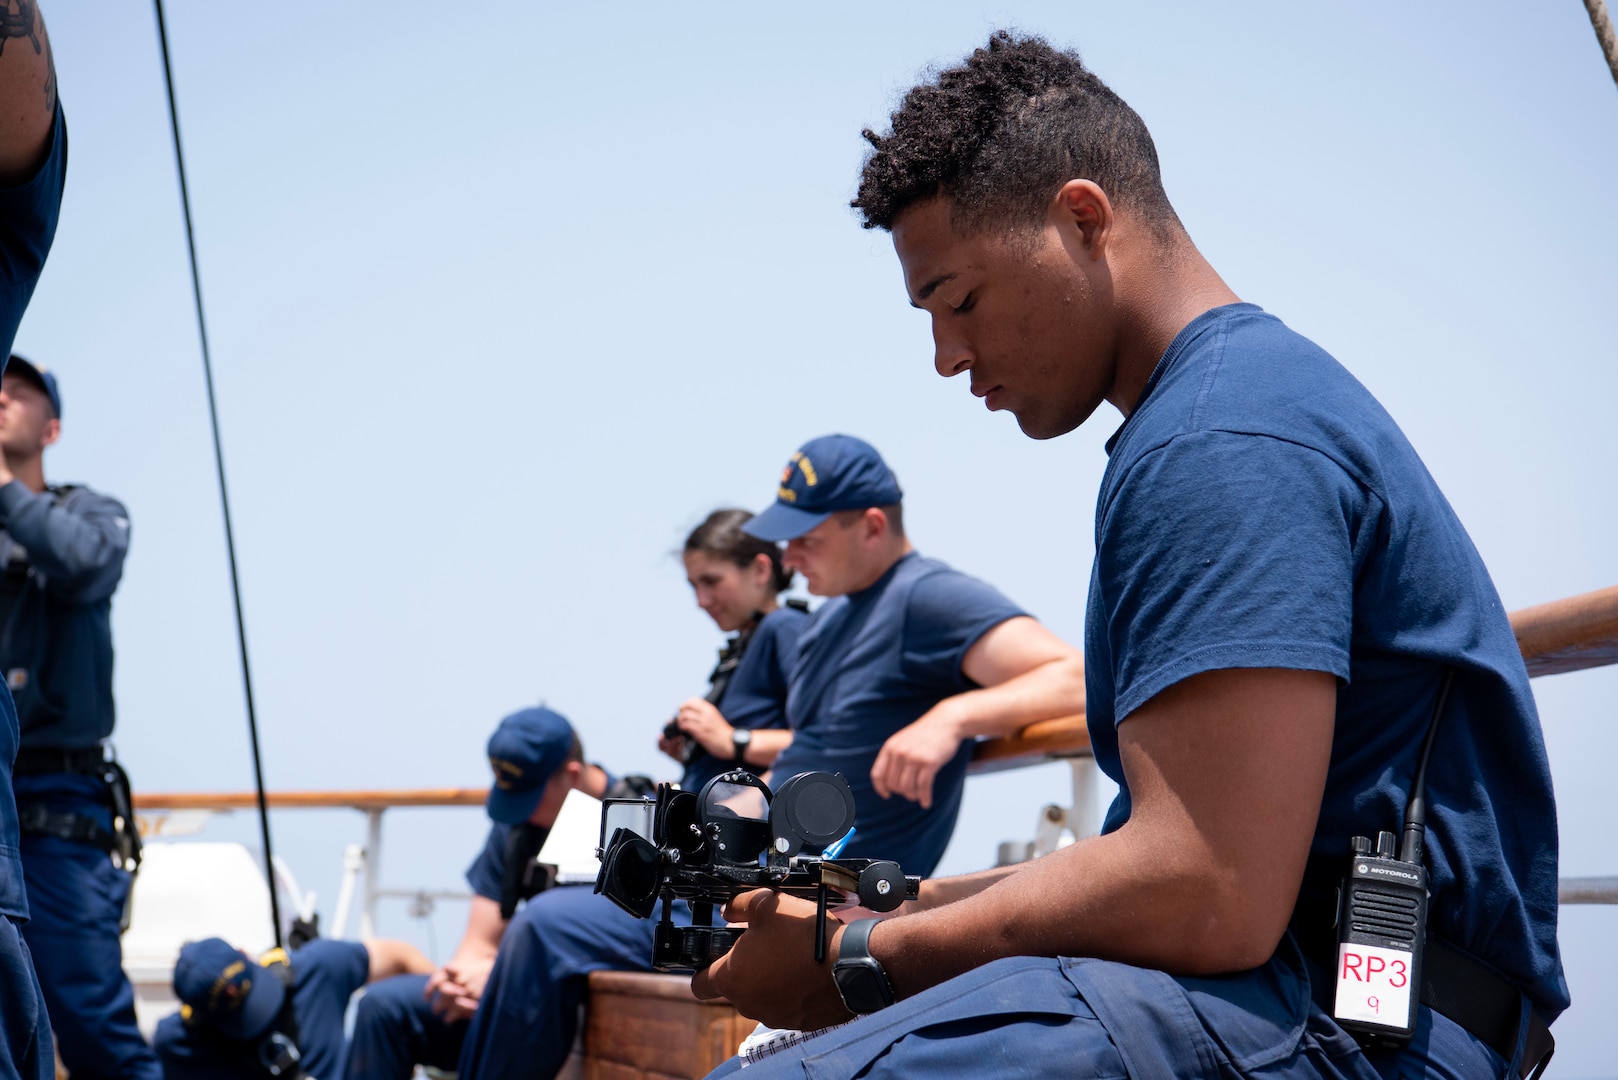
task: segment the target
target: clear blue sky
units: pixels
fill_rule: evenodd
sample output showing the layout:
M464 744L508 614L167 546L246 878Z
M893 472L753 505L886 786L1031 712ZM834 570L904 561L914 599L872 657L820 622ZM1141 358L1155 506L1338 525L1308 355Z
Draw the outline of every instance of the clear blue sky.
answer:
M1439 477L1513 608L1618 582L1613 464L1618 458L1618 98L1578 0L1505 5L1082 3L736 6L355 3L310 9L172 1L170 15L270 783L279 789L482 784L482 740L501 714L541 698L575 718L594 754L619 770L662 770L651 736L678 700L701 689L719 635L694 607L670 549L714 505L763 506L785 455L807 437L841 429L873 440L901 475L918 546L988 580L1077 642L1093 545L1091 511L1114 413L1057 442L1036 444L931 370L926 319L906 306L886 237L861 231L846 207L870 125L929 63L954 60L1004 24L1071 44L1141 112L1157 138L1169 193L1194 238L1235 289L1325 345L1381 397ZM156 40L148 5L74 2L48 7L73 149L61 233L17 344L63 378L66 430L46 469L120 495L133 513L134 545L116 608L120 750L142 790L246 789L250 779L222 538ZM1618 874L1610 830L1618 669L1536 683L1560 798L1564 874ZM1618 954L1618 910L1568 909L1563 927L1576 1006L1559 1026L1558 1076L1612 1076L1618 986L1597 960ZM1065 772L1055 767L973 782L947 870L984 865L998 839L1030 834L1037 806L1063 797ZM472 811L396 818L385 873L394 884L453 884L481 832ZM341 843L361 838L358 814L278 815L279 843L330 912ZM447 908L436 924L441 958L460 914ZM397 906L383 929L420 938ZM250 837L244 816L213 831Z

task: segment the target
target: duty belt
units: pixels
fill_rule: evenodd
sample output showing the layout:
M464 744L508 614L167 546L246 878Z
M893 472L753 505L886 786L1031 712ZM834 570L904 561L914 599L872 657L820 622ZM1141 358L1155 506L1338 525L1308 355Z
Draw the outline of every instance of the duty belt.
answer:
M19 824L21 833L53 836L65 840L88 844L110 855L118 846L116 834L102 827L94 818L87 815L52 810L36 802L20 809Z
M104 747L98 744L93 746L69 749L57 748L22 748L18 752L14 769L14 776L28 776L66 773L101 776L106 770L106 760Z
M1523 994L1515 984L1463 949L1435 936L1426 938L1419 999L1426 1007L1447 1017L1509 1061L1514 1057L1521 1027ZM1337 880L1313 860L1289 926L1305 956L1334 971L1336 967ZM1554 1040L1544 1019L1530 1006L1527 1039L1519 1069L1522 1080L1534 1080L1542 1074L1554 1051Z

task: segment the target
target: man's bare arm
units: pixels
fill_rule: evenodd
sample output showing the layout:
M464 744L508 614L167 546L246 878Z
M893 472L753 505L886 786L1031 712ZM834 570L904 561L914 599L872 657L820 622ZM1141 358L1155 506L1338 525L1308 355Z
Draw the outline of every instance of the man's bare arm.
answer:
M434 965L413 945L404 941L388 939L373 939L365 943L369 960L367 982L373 982L403 974L430 974L435 970Z
M872 779L876 792L884 798L897 794L930 808L935 774L952 758L965 738L1010 734L1038 721L1083 712L1086 690L1082 654L1030 617L1020 616L1001 623L983 635L965 655L961 671L981 688L948 697L889 739L873 764Z
M0 0L0 186L13 186L29 178L46 155L56 109L56 83L53 59L44 21L35 0Z
M452 959L443 967L431 973L424 991L444 1019L451 1021L467 1018L476 1009L508 922L501 917L499 902L482 896L473 896L467 927Z
M1120 750L1132 797L1131 819L1121 829L1045 856L953 903L887 922L871 936L870 947L903 997L999 958L1012 955L1087 956L1118 960L1185 974L1240 971L1265 962L1284 932L1302 876L1323 793L1335 721L1336 685L1332 675L1312 672L1237 669L1198 675L1166 690L1129 717L1119 728ZM735 949L692 982L699 994L724 994L746 1013L774 1026L815 1027L846 1017L826 967L816 972L812 959L813 904L758 891L738 898L725 917L750 924ZM835 958L842 933L838 928L828 951ZM774 986L792 987L784 998Z

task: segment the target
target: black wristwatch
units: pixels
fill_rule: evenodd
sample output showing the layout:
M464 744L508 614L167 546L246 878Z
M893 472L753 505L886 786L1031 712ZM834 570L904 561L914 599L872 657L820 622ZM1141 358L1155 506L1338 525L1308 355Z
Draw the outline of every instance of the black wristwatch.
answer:
M739 764L745 763L745 754L752 741L753 733L750 729L734 728L732 737L733 745L733 762Z
M839 954L833 968L834 979L846 1007L855 1014L873 1013L894 1003L894 996L891 985L882 966L869 952L869 940L872 929L883 920L871 918L854 921L845 927L839 946Z

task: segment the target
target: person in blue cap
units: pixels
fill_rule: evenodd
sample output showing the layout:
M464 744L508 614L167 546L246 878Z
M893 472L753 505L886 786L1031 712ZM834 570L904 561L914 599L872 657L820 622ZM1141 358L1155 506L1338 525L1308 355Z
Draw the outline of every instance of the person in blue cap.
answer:
M173 972L173 988L182 1008L159 1022L153 1042L167 1080L225 1080L274 1076L286 1079L336 1080L344 1074L344 1019L350 997L365 984L407 973L431 972L432 964L409 942L382 939L360 942L315 939L289 952L275 949L257 961L217 937L183 945Z
M409 1080L417 1065L454 1070L472 1017L482 1012L496 961L521 902L542 886L534 860L569 791L577 789L596 798L637 796L651 790L651 783L640 777L615 777L598 765L585 762L582 744L564 716L541 705L504 717L488 742L487 752L493 778L486 807L492 823L484 847L465 875L473 894L466 930L450 962L426 974L403 975L372 985L357 1006L346 1075L357 1080ZM589 893L588 888L551 891Z
M50 41L37 2L24 0L8 7L0 26L0 141L0 357L9 357L25 310L38 281L55 234L66 173L67 133L59 101ZM22 929L30 915L20 849L20 830L12 781L12 765L19 743L17 714L9 693L0 688L0 1080L49 1078L54 1075L53 1041L41 991Z
M49 485L43 467L44 452L62 435L62 389L55 373L14 354L0 379L0 668L18 714L21 742L14 769L24 871L31 916L23 931L34 960L64 1064L78 1076L157 1078L161 1070L136 1025L133 988L121 968L120 933L139 849L126 777L109 753L114 722L111 600L120 582L130 537L129 514L118 500L81 485Z
M713 512L687 536L680 555L699 606L722 631L732 633L711 676L709 693L683 701L659 742L660 749L683 764L680 786L695 793L714 777L737 766L763 774L791 739L785 708L789 675L800 635L808 619L807 608L798 601L779 602L779 594L791 586L793 573L784 567L779 546L749 535L743 528L753 515L741 509L721 509Z
M934 365L1039 440L1065 435L1109 401L1122 415L1099 491L1086 634L1088 730L1096 761L1121 787L1100 835L1016 867L924 883L917 912L833 928L824 966L813 965L814 906L751 892L726 912L749 927L735 948L693 983L773 1026L811 1030L873 1012L747 1068L748 1080L987 1076L1241 1078L1538 1077L1554 1049L1548 1027L1570 1003L1557 945L1557 821L1548 762L1527 672L1504 608L1475 546L1407 438L1367 390L1327 353L1233 292L1197 249L1165 195L1153 142L1141 118L1068 50L1005 32L908 93L866 163L856 202L868 226L890 230L909 298L932 322ZM1407 883L1340 915L1339 892L1372 881Z
M1074 714L1084 710L1083 657L990 586L915 551L904 530L901 489L896 477L872 445L848 435L831 435L811 440L791 456L782 473L775 502L744 527L766 541L787 541L784 564L802 574L811 593L832 598L818 610L800 640L787 706L794 739L774 764L780 777L811 770L839 771L850 784L856 803L855 830L844 855L898 860L908 873L931 874L954 829L975 738L1010 733L1039 720Z

